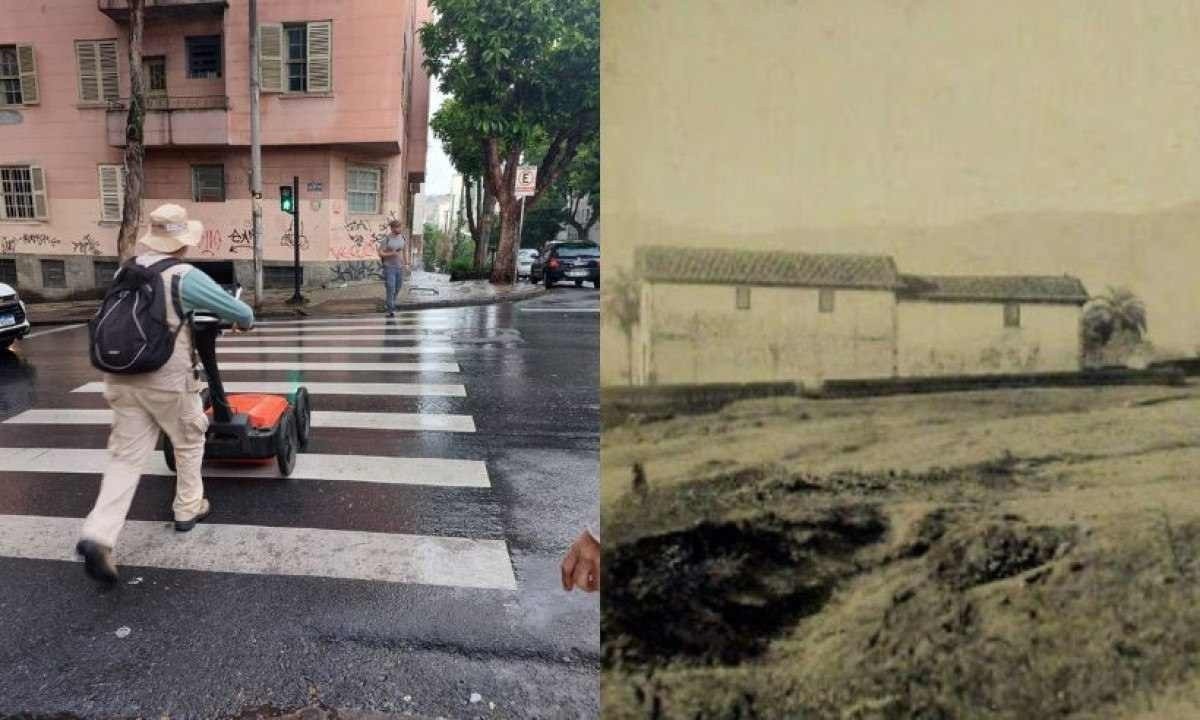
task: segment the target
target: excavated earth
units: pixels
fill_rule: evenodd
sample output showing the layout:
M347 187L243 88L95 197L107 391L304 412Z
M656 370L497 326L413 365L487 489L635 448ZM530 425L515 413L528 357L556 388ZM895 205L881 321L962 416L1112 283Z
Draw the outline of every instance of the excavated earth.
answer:
M1001 391L845 401L764 400L739 403L714 414L629 423L605 432L602 450L602 508L605 526L602 705L605 718L836 718L840 720L1096 718L1184 720L1200 713L1200 391L1193 387ZM634 463L644 468L645 484L632 482Z

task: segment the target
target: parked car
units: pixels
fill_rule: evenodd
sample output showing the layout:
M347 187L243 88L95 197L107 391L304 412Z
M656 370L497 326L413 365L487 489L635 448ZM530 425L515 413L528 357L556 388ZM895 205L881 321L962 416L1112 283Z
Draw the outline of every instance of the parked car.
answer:
M538 249L528 248L523 248L518 251L517 272L519 278L530 277L532 266L539 254Z
M30 327L27 316L25 305L20 299L15 289L6 284L0 283L0 350L6 349L14 342L29 333Z
M573 281L578 288L585 282L590 282L598 289L600 285L600 246L592 243L552 242L531 267L530 276L531 283L543 282L548 289L560 281Z

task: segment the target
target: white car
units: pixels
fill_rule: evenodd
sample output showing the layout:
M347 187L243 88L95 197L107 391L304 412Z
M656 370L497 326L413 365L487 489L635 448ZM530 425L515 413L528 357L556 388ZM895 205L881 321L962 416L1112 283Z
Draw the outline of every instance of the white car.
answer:
M518 278L529 277L534 260L538 257L538 250L530 248L523 248L518 250L518 255L517 272Z
M25 305L19 298L15 289L5 283L0 283L0 350L5 350L18 339L25 336L30 330Z

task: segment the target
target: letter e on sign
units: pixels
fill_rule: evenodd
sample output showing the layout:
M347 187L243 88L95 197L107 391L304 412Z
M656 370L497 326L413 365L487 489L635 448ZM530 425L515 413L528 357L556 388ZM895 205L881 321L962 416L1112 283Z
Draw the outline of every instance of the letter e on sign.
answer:
M537 167L529 165L522 165L517 168L514 196L520 198L534 195L536 188Z

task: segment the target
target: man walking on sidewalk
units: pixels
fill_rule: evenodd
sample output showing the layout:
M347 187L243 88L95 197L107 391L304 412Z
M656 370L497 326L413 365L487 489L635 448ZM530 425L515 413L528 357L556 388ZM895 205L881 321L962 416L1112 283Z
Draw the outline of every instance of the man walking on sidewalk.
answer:
M392 220L389 224L389 232L381 241L379 247L379 254L382 262L386 293L385 306L387 317L391 318L395 316L395 299L403 284L403 276L406 264L407 239L403 233L403 223L399 220Z
M76 550L84 559L86 573L98 581L113 583L119 578L112 554L142 473L162 431L169 437L174 448L177 472L173 509L176 531L187 532L210 513L211 505L204 496L201 469L208 420L199 393L201 386L194 364L191 332L181 327L187 314L202 310L247 330L255 323L252 309L227 293L206 274L185 263L170 264L180 259L202 239L202 223L189 220L183 207L167 204L150 213L150 231L140 239L139 253L133 261L145 269L163 262L160 274L168 329L175 334L173 351L163 367L143 374L123 375L105 373L104 396L112 408L113 420L108 445L109 458L95 506L85 520Z

